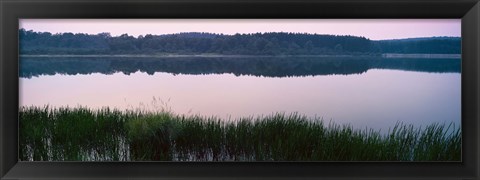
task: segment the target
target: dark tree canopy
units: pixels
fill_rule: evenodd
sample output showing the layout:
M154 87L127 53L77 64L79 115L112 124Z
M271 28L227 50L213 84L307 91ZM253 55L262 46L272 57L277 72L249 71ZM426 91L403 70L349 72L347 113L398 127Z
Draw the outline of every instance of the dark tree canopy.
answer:
M87 54L214 54L237 55L303 55L358 54L403 53L425 53L448 54L461 54L461 42L459 37L439 37L396 40L373 41L363 37L312 34L302 33L286 33L282 32L262 33L228 35L197 32L162 35L149 35L135 37L125 34L113 37L108 33L102 33L95 35L66 33L58 34L53 34L46 32L36 32L19 29L20 54Z

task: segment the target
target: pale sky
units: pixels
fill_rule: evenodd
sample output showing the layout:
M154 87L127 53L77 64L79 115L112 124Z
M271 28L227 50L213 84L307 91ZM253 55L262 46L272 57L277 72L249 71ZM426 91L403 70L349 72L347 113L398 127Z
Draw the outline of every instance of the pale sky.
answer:
M67 32L76 33L96 34L104 32L109 32L113 36L118 36L125 33L136 37L140 35L152 34L155 35L176 33L183 32L203 32L229 34L243 33L272 32L290 32L361 36L374 40L440 36L461 36L461 19L19 19L19 27L28 30L39 32L63 33Z

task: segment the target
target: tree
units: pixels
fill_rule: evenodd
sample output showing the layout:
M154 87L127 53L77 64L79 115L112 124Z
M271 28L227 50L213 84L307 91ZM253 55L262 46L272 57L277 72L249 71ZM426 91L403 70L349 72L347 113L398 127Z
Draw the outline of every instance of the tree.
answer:
M334 50L337 52L342 52L343 50L343 46L341 44L337 44L337 46L336 44Z
M338 54L405 53L438 53L461 54L461 39L457 37L420 38L397 40L374 41L361 37L311 34L303 33L260 33L227 35L207 33L183 33L163 35L148 35L135 37L124 34L114 37L107 32L94 35L66 33L53 34L46 32L35 32L19 28L20 54L146 54L159 53L196 54L207 53L230 54L260 55L305 54Z
M311 53L314 47L312 41L310 40L308 40L304 45L305 50L309 53Z

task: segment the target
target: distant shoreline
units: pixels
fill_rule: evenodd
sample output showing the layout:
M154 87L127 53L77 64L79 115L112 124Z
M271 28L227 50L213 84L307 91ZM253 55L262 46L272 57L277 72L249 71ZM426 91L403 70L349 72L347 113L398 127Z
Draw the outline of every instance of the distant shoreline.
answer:
M381 54L383 58L455 58L453 59L461 58L461 54L408 54L390 53Z
M96 57L128 57L151 58L160 58L164 57L171 58L181 58L194 57L217 58L245 58L268 57L328 57L371 57L394 58L424 58L428 59L435 58L461 58L461 54L404 54L387 53L379 55L233 55L211 54L194 54L190 55L172 54L149 55L135 54L121 54L107 55L103 54L77 55L66 55L68 54L60 55L45 55L47 54L41 55L18 55L21 57L77 57L81 58L83 57L87 58Z
M176 57L180 58L189 57L201 57L224 58L244 58L267 57L375 57L376 56L375 55L233 55L211 54L194 54L190 55L174 54L167 54L153 55L131 54L126 54L104 55L95 55L91 54L93 55L20 55L20 57L170 57L174 58ZM378 55L376 55L377 57L381 57Z

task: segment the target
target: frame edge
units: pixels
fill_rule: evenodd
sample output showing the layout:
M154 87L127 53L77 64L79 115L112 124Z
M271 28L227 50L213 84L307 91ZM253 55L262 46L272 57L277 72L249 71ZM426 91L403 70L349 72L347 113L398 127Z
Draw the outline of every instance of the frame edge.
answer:
M6 103L7 102L3 101L5 97L8 97L3 88L9 85L4 79L6 75L6 67L4 66L4 62L7 58L4 49L7 48L6 43L3 36L5 32L3 31L5 27L4 24L5 12L3 3L9 1L0 0L0 18L1 20L0 25L2 28L0 31L0 59L1 57L0 64L1 75L0 80L0 98L2 101L0 103L0 116L1 120L0 137L0 142L1 146L0 151L0 179L6 178L10 178L14 177L9 173L11 169L19 168L19 163L8 166L12 163L4 161L9 158L6 148L7 140L6 141L8 131L5 120L5 116L4 111L6 107ZM472 55L477 60L476 65L477 69L475 79L476 85L474 90L475 92L475 106L477 109L479 104L480 98L480 85L479 81L480 77L480 73L478 71L480 68L479 58L480 56L479 48L480 42L480 31L479 33L480 25L479 21L480 19L480 3L477 2L474 7L467 13L468 15L473 14L471 18L476 20L475 28L467 29L464 31L473 31L476 37L468 42L475 44L476 52L475 54L475 49L471 50ZM467 177L467 179L476 179L480 178L480 171L478 170L480 162L480 150L480 143L478 142L480 134L477 130L475 133L477 142L476 143L476 153L472 153L476 155L475 160L475 169L469 170L475 173L475 178ZM480 118L480 111L477 110L475 114L476 122L474 128L480 129L479 116ZM464 23L462 23L462 32L463 29Z

